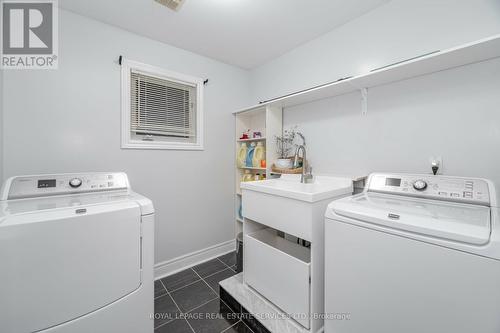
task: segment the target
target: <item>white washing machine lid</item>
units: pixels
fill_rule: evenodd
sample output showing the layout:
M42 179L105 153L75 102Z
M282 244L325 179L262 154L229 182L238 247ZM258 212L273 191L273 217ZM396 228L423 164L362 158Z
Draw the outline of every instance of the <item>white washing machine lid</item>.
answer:
M141 215L148 215L154 213L154 208L152 202L141 195L131 191L125 190L100 193L87 193L68 195L31 198L0 201L0 227L6 217L17 215L55 210L59 210L69 208L83 208L87 206L100 205L111 205L120 204L124 202L134 202L139 205L141 211Z
M369 192L358 195L338 200L331 203L330 208L335 214L353 219L394 229L406 231L422 235L475 245L482 245L489 242L491 233L491 208L484 206L449 202L400 196ZM331 218L327 210L327 218Z
M155 213L152 202L148 199L132 191L126 174L119 172L98 172L96 173L52 174L44 175L18 176L7 179L0 190L0 224L5 217L13 215L73 207L100 204L113 204L128 201L133 201L139 205L143 216ZM73 180L79 181L78 185L70 185Z

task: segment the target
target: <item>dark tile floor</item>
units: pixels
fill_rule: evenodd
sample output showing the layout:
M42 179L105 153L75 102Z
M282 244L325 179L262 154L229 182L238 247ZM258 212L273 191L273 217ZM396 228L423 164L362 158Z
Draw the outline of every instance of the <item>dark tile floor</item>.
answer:
M159 280L155 281L155 333L227 333L254 333L241 319L239 312L235 311L219 298L219 282L236 274L235 262L236 258L235 251Z

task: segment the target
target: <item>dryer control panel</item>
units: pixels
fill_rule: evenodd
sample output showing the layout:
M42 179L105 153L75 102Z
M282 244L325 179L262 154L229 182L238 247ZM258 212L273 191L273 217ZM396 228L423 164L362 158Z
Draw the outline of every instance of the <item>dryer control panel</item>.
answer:
M484 179L455 177L437 175L415 174L377 174L370 175L366 191L370 191L402 195L432 199L485 205L490 206L490 194L488 182Z
M129 189L129 183L126 173L89 173L87 174L72 174L44 175L13 177L6 181L1 191L0 200L5 200L29 198L59 195L98 192L106 191L125 190Z

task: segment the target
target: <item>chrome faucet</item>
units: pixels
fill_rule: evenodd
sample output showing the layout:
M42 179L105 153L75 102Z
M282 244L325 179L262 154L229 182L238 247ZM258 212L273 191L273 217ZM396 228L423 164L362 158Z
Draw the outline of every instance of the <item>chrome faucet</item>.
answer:
M313 179L313 176L308 165L306 155L306 149L304 145L300 145L297 149L294 158L294 165L293 163L294 168L298 168L299 166L299 154L301 149L302 151L302 156L303 160L302 167L303 168L301 176L301 183L311 183Z

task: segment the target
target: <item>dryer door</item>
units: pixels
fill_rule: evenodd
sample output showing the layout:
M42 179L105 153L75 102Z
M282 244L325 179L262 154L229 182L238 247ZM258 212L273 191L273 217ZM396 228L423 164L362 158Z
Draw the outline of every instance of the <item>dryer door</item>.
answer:
M42 211L11 216L0 222L0 331L21 333L38 331L61 324L92 312L120 299L138 288L141 283L141 218L140 209L136 203L127 201L106 205L92 205Z

